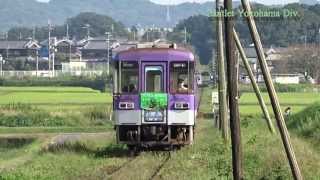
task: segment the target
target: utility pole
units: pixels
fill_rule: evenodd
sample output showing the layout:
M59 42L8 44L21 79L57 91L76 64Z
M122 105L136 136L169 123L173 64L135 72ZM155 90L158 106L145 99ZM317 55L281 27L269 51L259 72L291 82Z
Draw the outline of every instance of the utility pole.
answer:
M51 23L49 19L48 21L48 69L50 72L51 68Z
M37 47L36 52L36 77L38 77L39 65L39 54L38 50L39 50Z
M110 32L107 32L105 33L107 37L106 36L107 48L107 74L109 77L110 71L110 39L111 35Z
M250 32L254 43L258 58L264 78L269 95L270 100L277 122L281 136L282 140L286 153L291 169L294 180L303 180L301 173L290 139L289 133L285 123L285 121L282 113L280 104L273 84L271 75L265 58L264 52L258 31L253 16L247 16L246 18L248 23ZM248 0L241 0L244 11L249 14L253 14Z
M237 63L237 59L235 57L235 43L233 35L234 21L232 4L232 0L224 0L224 7L227 14L231 13L231 15L225 16L225 26L226 48L227 65L228 81L229 102L230 116L230 125L231 133L232 153L233 175L234 180L239 180L243 179L242 162L241 136L240 124L239 111L238 100L239 102L238 89L237 69L236 67Z
M33 28L32 35L32 40L35 40L36 29L35 25Z
M135 33L137 32L133 31L133 40L134 42L136 38L136 34Z
M114 35L113 32L114 34L114 24L112 22L111 27L111 34Z
M184 27L184 43L187 44L187 29L188 28Z
M90 24L86 24L81 28L86 29L87 39L88 41L90 37Z
M319 52L318 56L320 56L320 27L318 33L319 31L319 42L318 40L319 45L318 49L319 51L317 52Z
M69 41L69 26L70 25L66 24L66 37Z
M228 119L227 94L226 79L224 51L223 24L223 17L219 16L217 18L217 52L218 76L219 80L218 81L219 104L219 123L222 130L222 136L226 142L228 139ZM219 12L223 11L223 1L221 0L216 0L216 11Z
M0 72L1 70L0 74L1 78L3 75L3 58L1 54L0 55Z
M239 38L234 28L233 32L234 34L234 38L239 52L243 63L248 73L248 75L251 81L251 83L258 99L259 103L264 115L268 125L269 129L272 133L275 133L275 130L270 116L266 105L264 100L261 94L260 88L259 87L255 80L255 78L252 70L251 69L250 65L246 56L245 53L244 49L243 49Z
M56 38L53 38L52 54L52 74L54 78L55 76L55 58L56 44Z
M10 46L9 48L8 37L8 32L6 32L5 35L7 45L6 48L6 57L7 61L9 57L9 50Z

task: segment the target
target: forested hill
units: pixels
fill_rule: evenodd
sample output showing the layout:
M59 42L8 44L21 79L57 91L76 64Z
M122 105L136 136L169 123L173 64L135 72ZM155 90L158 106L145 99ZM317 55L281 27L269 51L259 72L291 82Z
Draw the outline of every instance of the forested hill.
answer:
M52 0L48 3L41 3L34 0L0 0L0 30L8 29L14 26L41 26L47 24L49 18L55 24L62 24L68 17L72 17L82 12L94 12L100 14L107 15L118 21L120 21L127 26L139 24L152 26L153 24L159 26L167 26L168 24L166 20L167 11L167 7L165 6L153 3L148 0ZM192 3L186 3L170 7L171 22L168 25L173 26L181 20L197 14L201 14L208 15L210 11L214 8L214 2L202 3L204 4Z
M320 44L320 5L308 6L295 3L296 4L289 4L284 7L286 9L290 9L299 13L298 18L278 19L264 19L256 19L256 23L261 36L262 41L265 47L275 46L286 47L293 45L306 43L309 44ZM186 27L188 34L188 41L194 46L196 51L200 58L202 64L207 64L212 58L212 51L215 47L216 40L215 21L210 21L207 16L198 15L190 17L182 21L174 28L174 32L169 35L170 39L175 42L184 42L184 28ZM236 27L241 39L246 46L252 43L252 41L246 21L244 19L238 18L236 22ZM263 10L270 7L260 5L256 5L252 8L255 10ZM278 10L276 9L268 9L271 10Z

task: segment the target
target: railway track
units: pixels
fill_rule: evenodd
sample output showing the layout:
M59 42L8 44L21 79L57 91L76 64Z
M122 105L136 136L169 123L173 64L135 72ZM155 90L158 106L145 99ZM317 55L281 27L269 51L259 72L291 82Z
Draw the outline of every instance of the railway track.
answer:
M157 167L159 168L157 168L149 179L150 180L152 180L156 178L159 174L161 170L170 159L171 157L171 152L168 152L167 156L164 161L160 164L161 165Z
M162 169L170 159L171 157L171 153L169 152L165 152L157 153L147 152L146 154L140 155L137 156L130 159L117 168L115 169L111 172L109 172L105 179L119 180L132 179L141 179L152 180L157 178ZM144 166L142 165L146 163L153 165L150 167Z

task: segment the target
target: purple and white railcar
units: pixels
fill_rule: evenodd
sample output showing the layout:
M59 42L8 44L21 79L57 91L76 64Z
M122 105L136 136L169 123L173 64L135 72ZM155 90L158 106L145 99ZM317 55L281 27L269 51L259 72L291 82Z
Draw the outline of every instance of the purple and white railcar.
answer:
M135 48L118 53L114 59L114 82L113 103L116 134L118 143L126 144L130 147L161 145L185 145L193 143L194 129L198 105L197 94L197 84L195 81L195 58L191 51L172 48Z

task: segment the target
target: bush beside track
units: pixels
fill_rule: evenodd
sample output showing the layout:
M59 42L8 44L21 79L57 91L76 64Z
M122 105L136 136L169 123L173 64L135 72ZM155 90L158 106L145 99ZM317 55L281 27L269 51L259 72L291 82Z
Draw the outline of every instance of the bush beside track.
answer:
M314 143L319 144L320 144L320 103L316 103L314 104L309 106L302 111L290 117L288 117L288 127L297 133L297 134L309 139L311 139Z

